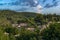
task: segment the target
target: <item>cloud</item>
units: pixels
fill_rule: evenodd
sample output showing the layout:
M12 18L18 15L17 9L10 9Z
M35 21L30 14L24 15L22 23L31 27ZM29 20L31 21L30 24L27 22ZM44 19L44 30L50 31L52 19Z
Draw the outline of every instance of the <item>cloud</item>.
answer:
M0 3L3 3L1 4L5 3L13 5L21 5L19 4L23 3L26 4L24 3L31 5L32 6L36 6L38 4L38 0L0 0Z
M54 0L53 0L51 5L51 3L45 3L47 4L43 7L46 8L54 7L58 6L58 1Z
M37 8L40 9L43 7L41 5L37 5Z
M10 0L10 2L7 0L7 2L5 2L6 0L2 1L2 3L0 3L0 11L1 9L10 9L10 10L15 10L15 11L32 11L32 12L40 12L42 7L43 7L39 4L39 0L14 0L14 1ZM0 1L1 2L1 1Z
M44 3L48 0L44 0L42 2Z
M57 0L56 2L53 3L54 6L57 6L58 4Z
M46 13L45 14L49 13L53 13L54 14L55 13L60 14L60 6L55 6L57 7L46 8L42 10L42 13Z
M23 7L19 9L17 11L21 10L20 11L27 11L27 10L34 11L40 13L41 12L41 8L43 7L38 3L38 0L21 0L20 2L21 2L21 5L24 6L24 7ZM25 6L27 6L25 7ZM28 7L26 8L26 7Z
M37 5L37 12L40 13L42 8L42 6L41 5Z
M37 1L37 0L34 0L35 4L39 3Z
M57 0L52 0L52 2L55 2Z
M52 7L54 6L48 3L43 7L48 8Z

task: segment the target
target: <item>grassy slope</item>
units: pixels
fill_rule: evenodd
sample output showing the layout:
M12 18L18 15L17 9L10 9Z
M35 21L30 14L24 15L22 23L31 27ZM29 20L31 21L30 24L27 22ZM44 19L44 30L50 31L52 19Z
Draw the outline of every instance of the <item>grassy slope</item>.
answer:
M13 22L17 22L17 20L25 20L25 18L30 18L28 17L34 18L36 15L36 13L28 12L18 12L7 10L4 10L0 11L0 24L9 24L10 23L8 19L7 21L7 18L11 18Z

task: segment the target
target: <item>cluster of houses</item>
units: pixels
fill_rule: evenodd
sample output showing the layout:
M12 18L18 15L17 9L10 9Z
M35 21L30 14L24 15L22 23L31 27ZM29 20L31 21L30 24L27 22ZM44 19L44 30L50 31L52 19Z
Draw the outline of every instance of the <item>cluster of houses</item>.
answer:
M16 27L19 28L24 27L25 29L33 31L35 28L31 27L28 27L28 23L24 22L20 22L19 24L12 24L12 27Z
M18 27L18 28L22 27L26 27L27 25L27 23L21 23L19 24L12 24L13 27Z
M28 27L28 23L22 21L18 24L12 24L13 28L14 27L20 28L23 27L28 30L31 30L32 31L36 29L33 27ZM53 23L51 22L50 21L47 25L40 25L40 23L37 27L40 29L43 29L49 26L50 23ZM60 23L60 22L59 21L59 23Z

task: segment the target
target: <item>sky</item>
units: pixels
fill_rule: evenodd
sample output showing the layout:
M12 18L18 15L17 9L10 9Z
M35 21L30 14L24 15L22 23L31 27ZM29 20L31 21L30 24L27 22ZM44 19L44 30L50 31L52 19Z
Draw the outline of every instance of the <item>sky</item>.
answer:
M0 0L0 10L12 10L22 12L32 12L43 13L47 14L45 13L55 13L59 14L60 12L60 0Z

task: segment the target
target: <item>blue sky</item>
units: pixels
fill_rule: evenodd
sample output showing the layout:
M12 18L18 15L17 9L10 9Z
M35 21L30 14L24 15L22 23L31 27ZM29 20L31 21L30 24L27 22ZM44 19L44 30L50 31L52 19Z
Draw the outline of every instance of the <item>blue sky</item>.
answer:
M60 11L60 0L0 0L0 10L1 10L5 9L3 10L7 9L10 10L21 11L26 12L24 11L32 12L45 13L60 13L59 9Z

